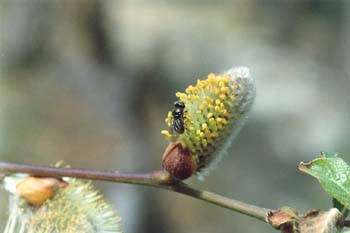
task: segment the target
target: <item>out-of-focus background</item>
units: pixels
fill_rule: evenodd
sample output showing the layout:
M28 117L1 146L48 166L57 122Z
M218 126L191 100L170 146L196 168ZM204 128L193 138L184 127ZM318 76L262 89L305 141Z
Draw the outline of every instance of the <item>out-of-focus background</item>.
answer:
M235 141L229 154L219 166L203 183L191 178L188 182L199 188L209 190L250 203L271 208L289 205L303 212L311 208L330 208L330 199L315 180L297 171L299 161L309 161L322 150L338 152L350 163L350 116L349 1L280 1L276 0L214 1L92 1L54 1L34 0L30 1L2 0L0 7L0 160L46 165L62 160L74 167L97 169L116 169L124 171L147 171L161 167L161 156L167 143L159 131L166 128L164 118L176 99L174 94L211 72L219 73L233 66L248 66L256 79L257 91L256 101L248 121ZM275 232L270 227L251 218L185 196L151 188L102 182L94 182L123 218L122 227L125 233L151 232L168 233L195 232L209 233L244 232ZM0 189L0 232L6 223L7 194Z

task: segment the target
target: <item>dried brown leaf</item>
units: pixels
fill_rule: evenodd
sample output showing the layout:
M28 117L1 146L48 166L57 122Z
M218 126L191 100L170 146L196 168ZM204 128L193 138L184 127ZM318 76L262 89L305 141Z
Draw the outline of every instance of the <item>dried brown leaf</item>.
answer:
M297 211L289 207L282 207L282 208L272 211L268 213L268 220L271 225L275 228L279 230L284 233L295 233L299 232L298 229L298 224L299 220L297 215Z

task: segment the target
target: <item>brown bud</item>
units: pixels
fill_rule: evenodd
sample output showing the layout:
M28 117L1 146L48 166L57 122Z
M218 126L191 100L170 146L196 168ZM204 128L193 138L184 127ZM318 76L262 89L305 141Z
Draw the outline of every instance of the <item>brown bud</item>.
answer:
M62 180L54 178L42 177L28 177L20 181L16 186L16 190L19 195L25 199L30 203L34 205L40 205L42 204L53 195L58 188L67 186L67 183L66 183Z
M197 167L196 163L192 155L191 151L187 148L183 148L181 144L177 142L174 142L169 144L165 151L163 155L163 167L174 177L178 179L183 180L190 177L196 171Z

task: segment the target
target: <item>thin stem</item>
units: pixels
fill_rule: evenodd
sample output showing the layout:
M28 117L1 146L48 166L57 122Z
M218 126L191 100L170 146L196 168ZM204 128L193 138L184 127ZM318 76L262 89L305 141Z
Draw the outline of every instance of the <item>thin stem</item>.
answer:
M181 182L182 183L175 184L169 187L170 190L187 195L188 195L201 200L212 203L219 206L236 211L237 212L253 217L264 222L268 222L267 215L271 210L252 205L239 201L222 196L211 192L198 190L191 187L186 184Z
M0 182L1 180L1 174L16 173L27 173L35 176L50 177L72 177L85 179L109 181L123 183L151 186L172 191L193 197L228 209L250 216L267 223L267 215L270 210L252 205L209 192L195 189L182 182L173 179L167 171L163 170L154 171L147 173L138 174L134 173L128 173L116 171L100 171L83 169L50 167L44 166L37 166L14 163L4 162L0 162Z

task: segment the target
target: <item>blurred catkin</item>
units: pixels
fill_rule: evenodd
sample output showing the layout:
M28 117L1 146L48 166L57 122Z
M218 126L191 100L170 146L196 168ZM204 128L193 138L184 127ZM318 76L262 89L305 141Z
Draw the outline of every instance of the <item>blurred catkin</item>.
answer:
M85 182L78 179L66 179L68 185L58 189L53 196L40 205L34 205L30 203L12 188L11 182L15 182L16 179L7 179L7 176L4 180L4 186L10 192L9 217L4 233L83 233L120 233L120 219L114 210L98 192L94 188L90 182Z

